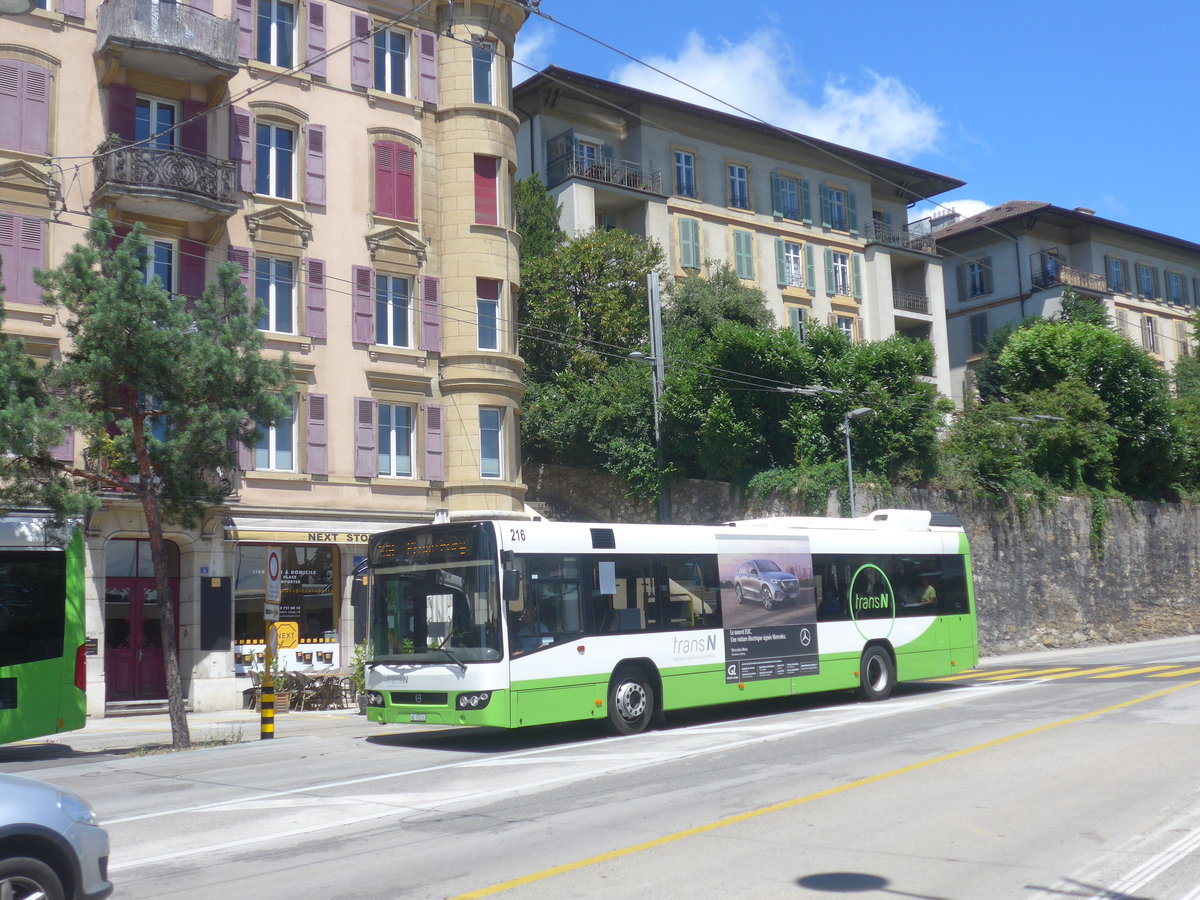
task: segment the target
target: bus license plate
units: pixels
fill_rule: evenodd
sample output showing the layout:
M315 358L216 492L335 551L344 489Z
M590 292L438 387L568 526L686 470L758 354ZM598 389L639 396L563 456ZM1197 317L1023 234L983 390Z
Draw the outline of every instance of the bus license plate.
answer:
M414 713L410 715L410 722L426 722L426 714L418 714Z

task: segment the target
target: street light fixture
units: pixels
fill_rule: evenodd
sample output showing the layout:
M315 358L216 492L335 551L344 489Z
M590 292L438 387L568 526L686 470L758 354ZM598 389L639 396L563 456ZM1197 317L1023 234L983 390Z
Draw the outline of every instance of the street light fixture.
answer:
M847 468L849 492L849 504L850 518L855 516L855 499L850 438L850 421L874 413L873 407L860 407L845 413L843 426L845 434Z

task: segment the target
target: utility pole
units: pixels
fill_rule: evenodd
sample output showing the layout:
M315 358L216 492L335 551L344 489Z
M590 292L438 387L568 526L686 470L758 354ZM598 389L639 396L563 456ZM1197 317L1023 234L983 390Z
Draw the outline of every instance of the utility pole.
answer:
M651 360L653 368L653 403L654 437L656 466L661 475L664 468L661 427L661 403L664 379L663 341L661 318L661 303L658 272L652 270L647 277L650 328ZM660 494L658 504L658 518L660 523L667 523L671 521L671 510L669 484Z

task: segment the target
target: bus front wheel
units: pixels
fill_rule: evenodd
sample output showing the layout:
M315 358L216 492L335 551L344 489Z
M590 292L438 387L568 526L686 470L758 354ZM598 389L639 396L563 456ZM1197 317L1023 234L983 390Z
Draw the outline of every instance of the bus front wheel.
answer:
M610 683L608 701L608 726L613 733L624 735L640 733L648 727L654 712L654 692L649 678L642 669L632 666L626 666L617 671Z
M864 652L860 664L860 695L865 699L874 701L887 699L892 693L896 677L891 657L885 648L876 645L868 647Z

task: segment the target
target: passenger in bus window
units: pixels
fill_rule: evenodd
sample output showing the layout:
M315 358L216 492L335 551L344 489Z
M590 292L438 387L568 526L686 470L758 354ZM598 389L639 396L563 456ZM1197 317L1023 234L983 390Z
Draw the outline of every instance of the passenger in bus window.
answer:
M537 616L534 604L526 604L521 616L520 623L517 630L518 643L519 649L525 651L534 649L551 641L541 636L550 634L552 630Z
M936 606L937 601L936 591L928 576L921 577L921 586L916 605L924 607Z

